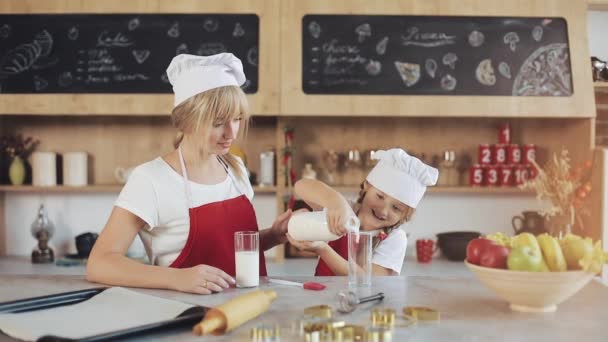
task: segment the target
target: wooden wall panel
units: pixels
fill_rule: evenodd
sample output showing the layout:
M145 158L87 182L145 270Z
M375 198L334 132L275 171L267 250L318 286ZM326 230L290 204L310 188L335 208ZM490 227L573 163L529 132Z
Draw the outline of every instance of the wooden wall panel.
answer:
M421 116L538 117L593 117L595 113L588 48L586 18L587 7L585 1L557 0L443 0L409 1L377 0L371 5L369 1L362 0L342 1L308 0L283 0L281 4L281 45L283 55L281 59L281 112L286 115L384 116ZM556 98L550 97L458 96L381 96L307 95L302 92L302 37L300 29L302 17L307 14L351 14L420 15L533 16L564 17L568 25L574 88L574 96Z
M213 0L202 1L194 0L127 0L82 1L78 0L2 0L0 4L0 14L13 13L256 13L260 18L260 36L259 85L257 94L248 95L253 115L275 115L279 108L279 60L280 56L279 25L277 19L279 15L279 0L233 0L229 1ZM31 114L54 115L78 114L87 115L167 115L173 108L173 95L127 94L6 94L0 96L0 114Z

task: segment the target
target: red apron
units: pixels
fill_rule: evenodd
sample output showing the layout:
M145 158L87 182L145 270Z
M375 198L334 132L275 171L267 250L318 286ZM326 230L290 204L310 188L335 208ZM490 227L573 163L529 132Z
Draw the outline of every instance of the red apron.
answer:
M189 218L190 228L186 244L177 258L170 266L176 268L187 268L202 264L219 268L235 278L235 264L234 233L238 231L258 231L257 221L254 209L250 201L244 194L231 199L210 203L192 208L191 194L185 165L180 147L178 150L186 188L186 192L189 208ZM260 276L267 276L264 254L260 248L259 264ZM241 192L236 181L227 167L222 162L235 187Z
M344 235L344 236L336 240L329 242L328 245L342 257L348 261L348 235ZM333 272L325 262L320 258L319 259L318 264L315 272L315 276L336 276Z

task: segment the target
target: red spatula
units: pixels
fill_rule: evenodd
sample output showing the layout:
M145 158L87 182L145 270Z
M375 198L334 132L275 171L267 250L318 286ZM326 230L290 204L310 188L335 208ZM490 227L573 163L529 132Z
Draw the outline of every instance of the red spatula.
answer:
M314 282L305 282L303 283L285 280L268 278L269 282L277 284L284 285L298 286L305 289L318 291L322 290L326 288L326 286L320 283Z

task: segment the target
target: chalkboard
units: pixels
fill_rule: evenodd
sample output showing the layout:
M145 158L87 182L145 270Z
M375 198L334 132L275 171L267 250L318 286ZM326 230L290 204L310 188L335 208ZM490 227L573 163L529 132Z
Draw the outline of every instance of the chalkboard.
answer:
M0 92L5 93L172 93L172 88L168 81L165 70L174 56L181 53L208 55L230 51L242 60L247 80L242 87L246 93L256 93L258 85L258 65L259 19L255 14L103 14L86 15L80 14L56 15L0 15Z
M351 15L305 15L302 21L303 52L302 87L306 94L433 95L553 96L571 96L573 92L567 24L563 18L430 16Z

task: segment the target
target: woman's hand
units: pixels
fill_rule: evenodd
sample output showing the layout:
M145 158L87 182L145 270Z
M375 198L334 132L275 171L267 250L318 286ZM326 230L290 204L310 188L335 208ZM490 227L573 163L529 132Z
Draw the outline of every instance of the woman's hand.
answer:
M291 245L297 248L298 250L311 252L317 254L321 252L324 249L330 247L327 243L320 241L298 241L293 238L288 234L286 234L287 238Z
M218 268L203 264L192 267L181 269L176 269L176 275L172 282L172 289L178 291L199 294L210 294L214 292L220 292L228 288L236 283L235 279L223 271Z
M327 208L327 218L329 229L332 233L336 235L341 236L349 232L346 227L347 220L356 215L348 203L345 198L341 198L338 202L332 205Z

